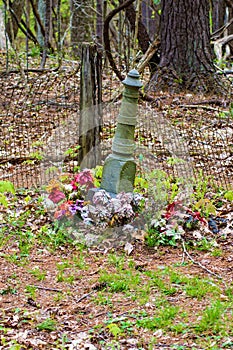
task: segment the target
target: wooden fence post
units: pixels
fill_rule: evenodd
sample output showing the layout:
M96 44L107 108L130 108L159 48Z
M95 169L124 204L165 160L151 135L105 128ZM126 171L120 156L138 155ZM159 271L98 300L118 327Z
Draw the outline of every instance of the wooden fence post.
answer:
M79 152L79 164L81 169L88 168L92 168L99 164L101 160L100 135L102 127L102 65L101 56L99 53L95 44L84 43L82 46L82 52L80 88L80 114L79 137L79 143L80 147Z

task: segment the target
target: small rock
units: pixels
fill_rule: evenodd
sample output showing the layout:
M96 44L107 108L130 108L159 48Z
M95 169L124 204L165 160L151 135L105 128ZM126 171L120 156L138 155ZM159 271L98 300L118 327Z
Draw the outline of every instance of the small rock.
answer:
M203 237L200 233L199 231L194 231L193 233L193 237L198 240L201 240Z
M128 256L129 255L132 253L132 252L134 248L132 244L128 242L125 244L125 245L124 249Z
M129 338L131 339L126 339L126 342L131 345L137 345L138 341L138 340L134 338Z
M97 350L97 349L93 344L89 343L85 343L84 346L85 349L92 350Z
M161 329L159 329L153 333L153 336L155 336L159 338L160 337L163 335L163 330Z
M85 242L88 248L89 247L90 247L97 244L99 239L100 238L96 235L92 234L86 234L85 237Z

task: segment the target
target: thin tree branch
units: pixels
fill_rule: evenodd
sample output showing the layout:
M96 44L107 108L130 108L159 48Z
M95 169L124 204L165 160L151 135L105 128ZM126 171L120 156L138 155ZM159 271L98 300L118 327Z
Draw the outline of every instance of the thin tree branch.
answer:
M58 289L45 287L36 285L34 287L38 289L45 290L45 291L49 291L60 292L61 294L62 290Z
M33 13L40 28L41 32L42 36L43 34L43 36L45 40L45 28L38 11L35 5L33 0L29 0L32 7ZM53 49L52 45L48 39L48 47L49 49Z
M191 260L193 264L197 265L205 271L219 279L223 281L224 284L225 284L225 283L222 276L210 270L203 265L199 262L194 260L187 250L185 244L184 240L182 240L182 246L184 254Z
M32 32L27 26L23 19L21 17L20 22L12 7L12 5L13 4L9 3L10 7L9 9L18 27L23 33L24 35L29 37L35 44L37 43L37 39L36 38ZM26 30L22 27L21 22L26 29ZM3 2L6 6L6 1L4 0L3 1Z
M103 32L105 49L106 55L112 68L114 72L121 81L124 79L117 67L112 55L111 50L109 34L109 24L112 18L119 12L127 7L135 1L136 0L128 0L126 1L118 7L111 11L107 16L104 22L104 30Z

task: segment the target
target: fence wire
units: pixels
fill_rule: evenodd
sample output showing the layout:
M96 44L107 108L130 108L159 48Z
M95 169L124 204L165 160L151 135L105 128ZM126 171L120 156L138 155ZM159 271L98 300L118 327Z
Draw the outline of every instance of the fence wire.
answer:
M77 153L79 116L79 94L80 74L78 65L71 69L67 68L56 72L32 73L24 81L19 73L14 73L0 76L1 99L0 104L0 121L1 125L0 142L0 180L10 180L18 187L42 186L59 171L75 171L78 161ZM228 105L219 108L216 104L195 105L194 96L160 96L155 97L156 105L142 101L139 104L138 122L135 133L135 141L136 145L135 158L140 172L147 172L158 168L176 176L189 178L210 175L218 185L227 188L232 187L233 181L233 119ZM121 84L106 71L103 75L103 105L102 150L102 163L107 155L111 152L111 146L121 102L120 97Z
M43 173L41 169L41 165L47 145L49 139L55 130L60 130L61 126L78 110L79 100L78 69L71 72L67 71L51 72L44 74L34 74L29 76L26 81L22 81L22 76L18 74L12 74L0 77L0 88L2 92L0 106L1 125L0 144L0 179L10 179L17 186L25 186L23 187L36 186L43 182ZM54 154L58 154L61 147L61 135L57 134L56 141L56 145L52 144L49 152L52 158Z

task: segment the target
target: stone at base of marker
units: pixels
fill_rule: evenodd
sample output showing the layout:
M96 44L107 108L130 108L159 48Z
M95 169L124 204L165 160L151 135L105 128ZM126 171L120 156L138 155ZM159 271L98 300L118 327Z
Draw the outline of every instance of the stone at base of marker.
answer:
M134 186L134 182L136 170L136 165L134 161L130 160L120 160L115 158L111 155L106 159L102 177L101 188L105 189L107 192L112 193L129 192L133 192Z

